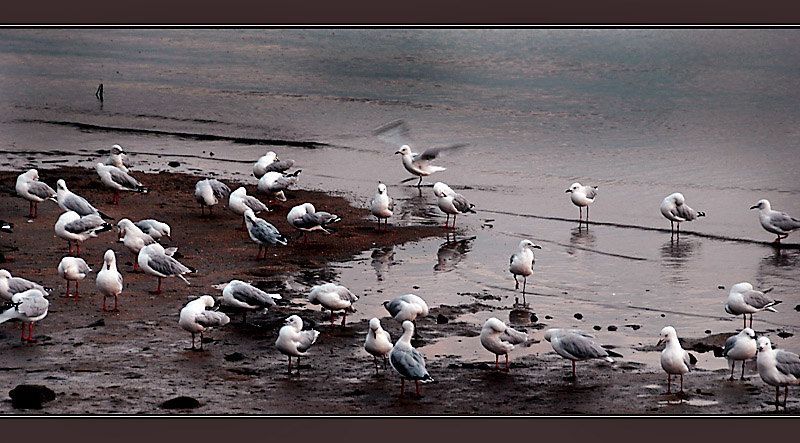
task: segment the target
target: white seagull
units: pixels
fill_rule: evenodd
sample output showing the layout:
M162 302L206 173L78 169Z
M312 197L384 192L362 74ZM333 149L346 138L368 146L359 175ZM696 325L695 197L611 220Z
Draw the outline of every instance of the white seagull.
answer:
M122 242L134 255L134 272L136 272L138 268L138 255L143 247L156 243L156 241L149 235L144 233L141 229L128 219L125 218L120 220L117 224L119 232L122 237Z
M320 305L331 311L331 326L334 326L334 311L343 310L343 315L342 326L346 325L346 316L347 312L356 312L355 308L351 306L359 298L347 288L343 286L332 283L325 283L327 284L313 286L307 300L312 304Z
M22 197L29 200L30 210L29 217L34 218L38 217L38 203L49 199L55 201L58 193L44 182L38 181L39 176L37 169L31 169L18 176L16 183L16 192Z
M251 285L239 280L234 279L229 282L223 290L222 306L224 306L238 310L242 310L243 314L243 322L245 322L247 311L251 311L266 310L270 307L276 306L275 299L283 298L278 294L267 293Z
M775 402L777 410L779 403L779 392L781 386L785 387L785 392L783 406L786 407L786 402L788 394L788 384L800 384L800 357L796 353L785 351L778 349L773 351L769 338L763 336L758 339L757 365L759 374L764 382L768 384L776 387L776 400Z
M171 228L169 224L153 219L145 219L134 223L135 226L140 229L143 233L151 236L155 240L159 240L160 238L165 236L171 240L172 240L171 233Z
M779 244L781 240L786 238L792 232L800 228L800 219L790 216L786 213L772 210L769 200L763 199L749 209L759 209L759 219L763 228L768 231L777 235L775 242Z
M371 202L370 211L378 220L380 228L381 219L385 220L385 227L388 231L388 220L393 214L394 205L393 200L388 194L387 186L382 183L379 183L376 193Z
M761 311L778 312L772 307L783 301L773 299L765 294L773 290L771 288L763 292L754 290L752 285L746 281L732 285L725 308L725 312L734 315L743 315L743 328L747 325L746 320L746 314L750 314L750 328L752 328L752 314Z
M730 381L735 381L734 374L735 361L742 361L742 374L741 378L744 379L745 373L745 368L746 360L755 357L757 349L756 338L755 332L750 328L745 328L739 334L729 337L726 341L722 356L728 359L731 369Z
M79 282L85 278L92 270L82 258L69 256L62 258L58 266L59 273L67 282L67 288L66 293L63 297L70 297L69 286L69 281L75 281L75 298L80 298L79 291Z
M277 349L289 358L289 367L288 372L291 373L291 360L292 356L297 356L297 373L299 373L299 358L306 355L306 351L314 344L320 332L314 330L310 330L302 331L303 322L301 318L295 314L286 319L285 324L280 330L275 344Z
M99 215L93 214L82 216L73 211L66 211L58 219L54 228L57 236L67 241L69 245L69 254L72 255L72 242L76 242L76 255L80 256L80 243L86 241L87 239L97 237L98 233L111 230L112 226L104 221Z
M123 148L120 145L116 144L111 147L111 152L105 164L107 165L116 167L125 172L129 172L130 165L128 157L124 152Z
M571 193L570 199L574 205L579 207L579 220L582 220L582 208L586 206L587 212L586 220L588 223L589 213L589 206L594 200L597 194L598 186L584 186L577 182L575 182L564 193Z
M84 216L93 214L98 215L105 219L112 219L109 216L99 211L86 200L68 189L64 180L60 178L57 182L57 201L60 208L65 211L75 211L79 216Z
M191 301L180 311L179 322L179 326L192 334L192 347L187 349L203 351L203 332L207 329L213 327L220 327L226 325L230 320L228 316L224 313L206 309L215 306L215 301L213 297L209 295L204 295ZM195 335L200 333L200 346L198 350L195 346Z
M157 294L161 292L161 282L162 278L177 276L181 278L187 285L191 284L182 276L196 271L182 264L172 257L166 254L164 249L159 243L153 243L142 248L139 252L137 260L140 268L146 273L158 277L158 287L156 291L151 291L151 293Z
M525 294L527 279L527 277L533 274L533 267L535 263L535 257L533 249L540 249L542 247L526 239L520 242L518 251L511 255L509 262L509 270L512 274L515 280L515 290L520 288L516 277L520 275L523 276L523 304L527 304L525 300Z
M327 234L331 234L331 230L327 229L328 225L342 220L339 216L322 211L317 212L312 203L304 203L294 207L289 212L286 219L290 225L304 233L304 245L307 244L307 236L310 231L320 230Z
M476 213L473 209L475 205L470 203L464 196L452 190L449 186L442 182L436 182L433 187L433 191L437 198L437 204L440 209L447 214L447 218L445 228L455 228L456 218L457 214L463 214L469 212ZM450 215L453 215L453 227L448 226Z
M250 209L253 213L257 214L261 212L271 212L266 205L265 205L255 197L247 195L247 191L245 187L240 187L230 194L228 206L234 213L242 217L242 230L246 230L244 216L246 210Z
M405 321L413 321L419 316L423 317L428 315L429 309L425 301L415 294L407 294L388 301L384 301L383 305L392 317L401 324Z
M291 159L287 160L280 160L275 152L270 151L258 159L254 166L253 171L254 176L259 179L268 172L284 172L294 165L295 161Z
M108 249L104 255L104 263L96 278L96 286L103 297L103 312L119 312L118 307L118 296L122 293L123 287L123 279L122 274L118 272L116 264L116 257L113 249ZM115 303L113 311L106 308L106 298L113 295Z
M401 396L404 396L404 390L405 380L414 380L416 384L416 396L420 398L419 384L420 380L424 383L434 381L426 369L423 355L411 346L411 339L414 332L414 324L410 321L402 322L403 334L397 341L390 352L389 357L390 366L400 375L402 383L401 388Z
M256 259L257 261L260 257L262 249L264 250L264 259L266 259L267 249L268 245L280 244L284 246L288 244L288 239L284 236L270 223L260 218L256 217L252 210L249 208L245 210L244 217L248 233L252 241L259 245L259 250Z
M140 182L121 169L114 166L108 166L102 163L96 163L96 170L103 184L115 191L111 203L116 206L119 202L120 191L127 191L143 193L149 192Z
M37 342L32 337L32 329L33 323L42 319L47 315L49 305L49 301L45 298L45 294L37 289L31 289L18 293L13 296L11 302L12 306L0 314L0 324L13 319L19 319L22 323L22 341ZM25 337L25 323L28 322L28 338Z
M561 356L572 361L572 378L576 378L576 361L600 358L612 363L614 362L612 357L622 357L621 355L604 348L590 339L595 337L593 335L585 333L579 330L571 330L554 328L545 332L544 339L551 343L553 350Z
M13 295L24 292L30 289L36 289L46 295L47 295L49 291L39 284L20 277L13 277L7 269L0 269L0 300L8 301L12 300Z
M378 357L383 358L384 368L386 368L386 361L390 352L393 347L390 334L383 329L378 318L372 318L369 323L369 330L364 345L365 350L374 357L376 373L377 376L378 372Z
M286 174L279 172L272 171L265 174L260 178L257 187L259 193L266 194L268 197L268 203L270 204L275 200L283 202L287 200L284 193L285 190L297 183L299 174L302 170L298 170L290 174Z
M661 337L656 346L666 343L666 347L662 350L660 361L662 367L668 375L668 389L667 393L671 393L671 375L675 374L679 374L681 378L681 384L680 393L683 394L683 375L691 370L691 367L696 363L696 359L690 354L682 348L679 342L676 331L673 326L666 326L660 332Z
M506 359L506 370L509 371L508 353L514 349L514 345L523 343L529 338L526 333L513 329L497 318L492 317L485 322L482 328L480 336L480 341L484 348L496 355L496 369L499 369L499 355L505 355Z
M680 223L686 221L692 221L699 217L705 216L704 212L695 211L685 203L685 197L680 193L674 193L664 198L661 204L660 210L663 216L671 221L671 232L675 233L675 228L674 224L677 223L677 233L680 234Z
M194 193L195 199L201 206L201 215L204 215L204 208L209 206L209 216L211 216L213 207L218 204L220 200L223 200L228 198L231 192L229 187L223 183L215 179L205 179L197 182Z

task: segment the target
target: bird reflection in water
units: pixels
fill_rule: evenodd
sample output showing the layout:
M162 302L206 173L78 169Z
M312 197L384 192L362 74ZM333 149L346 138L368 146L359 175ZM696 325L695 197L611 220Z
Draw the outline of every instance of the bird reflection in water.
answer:
M450 233L448 233L446 242L442 244L437 252L437 263L434 267L434 271L439 272L449 272L456 268L457 265L471 249L472 243L476 237L474 236L460 240L457 240L454 232L451 240Z
M371 254L371 266L375 269L377 280L382 282L384 279L384 274L388 272L389 267L395 263L394 260L395 253L392 246L374 249Z
M573 255L576 253L576 249L592 249L596 241L595 235L589 231L588 225L579 224L578 227L572 229L570 236L570 245L566 251L568 254Z

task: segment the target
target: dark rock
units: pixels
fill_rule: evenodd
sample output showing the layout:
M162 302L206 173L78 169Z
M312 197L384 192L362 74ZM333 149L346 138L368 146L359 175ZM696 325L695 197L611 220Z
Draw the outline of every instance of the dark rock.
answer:
M617 331L618 327L614 325L610 325L607 327L608 331Z
M664 316L665 318L665 314L662 313L660 316L663 318Z
M549 315L546 315L545 318L547 320L551 320L553 317Z
M718 289L725 289L725 286L724 285L720 285L719 284Z
M534 323L538 322L539 318L537 317L535 313L533 315L532 313L530 318L532 323Z
M796 305L794 309L795 309L795 310L800 312L800 304L799 304L797 305Z
M712 331L709 329L708 329L704 331L706 335L707 334L711 334Z
M784 331L777 333L777 335L782 338L787 338L793 336L794 334Z
M594 325L596 326L593 326L593 329L597 331L601 330L602 328L602 327L598 325Z
M437 317L437 324L445 324L449 322L449 319L440 313Z
M176 161L170 161L168 164L168 166L175 168L180 166L180 163Z
M12 406L19 409L42 409L42 404L54 400L56 397L55 392L43 385L31 385L23 384L17 386L8 393L12 400Z
M245 357L244 355L238 352L233 352L235 353L229 354L224 357L226 361L232 361L230 362L240 361L246 358Z
M181 396L168 400L164 402L160 405L160 408L165 409L193 409L199 407L200 405L199 401L191 397L184 396Z
M640 329L641 327L641 325L635 324L628 324L624 326L631 328L631 329L635 330L633 331Z
M88 328L94 327L105 326L105 322L102 318L86 326Z
M581 320L583 317L584 316L580 313L576 313L575 315L574 313L574 318L579 319L577 320Z

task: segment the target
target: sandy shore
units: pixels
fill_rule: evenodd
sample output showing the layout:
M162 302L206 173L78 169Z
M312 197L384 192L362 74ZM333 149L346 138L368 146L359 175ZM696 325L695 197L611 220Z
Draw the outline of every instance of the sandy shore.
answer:
M334 236L312 235L308 248L299 241L270 249L266 260L254 261L257 247L239 228L241 219L219 206L212 217L202 217L192 194L197 177L180 173L136 174L151 189L148 194L123 194L117 207L108 203L112 193L102 186L93 170L64 168L40 171L40 179L53 186L58 178L64 178L70 189L84 196L114 218L156 218L170 223L181 261L199 270L189 278L190 286L177 279L164 280L162 295L152 295L158 280L132 271L134 257L109 231L81 245L81 256L97 271L105 249L114 248L126 283L117 314L101 312L102 298L94 288L95 272L81 284L82 299L61 298L67 283L57 275L56 266L67 250L65 242L54 235L53 226L61 210L52 202L41 203L38 218L28 223L28 202L13 193L17 172L0 172L2 218L15 224L14 234L0 234L0 267L52 288L49 315L34 326L35 345L19 341L19 322L0 325L1 414L95 414L366 414L389 415L445 414L757 414L774 412L774 391L750 371L745 381L726 382L727 371L696 371L685 377L686 396L666 395L666 374L623 360L612 365L604 362L579 362L577 380L568 379L570 364L553 353L516 358L512 352L510 372L494 370L494 358L487 353L485 362L464 362L451 355L426 355L429 371L437 382L422 386L422 398L399 398L400 381L390 368L376 375L371 357L362 349L367 319L331 327L329 313L305 308L307 286L336 278L330 263L345 261L365 251L445 234L435 225L390 226L389 232L380 231L367 209L351 206L346 199L301 189L289 193L289 200L264 217L293 240L296 234L284 219L289 207L306 201L343 217ZM252 281L285 297L276 309L248 316L246 324L234 313L230 325L206 333L205 352L189 352L190 335L178 327L178 311L192 298L203 294L222 295L215 286L235 278ZM444 337L476 337L481 329L472 324L452 320L461 314L495 309L475 302L459 306L435 305L428 317L417 321L422 337L412 343L422 350ZM273 347L282 319L296 313L322 333L307 359L301 359L300 375L286 373L286 358ZM21 383L48 385L57 395L39 411L14 409L6 393ZM162 409L160 404L178 396L194 397L200 406L193 409ZM711 336L692 344L696 352L718 346L725 338ZM547 323L521 325L538 341ZM400 335L400 327L387 316L381 320L395 339ZM789 413L797 413L796 392L790 392ZM255 185L247 185L248 193L256 195Z

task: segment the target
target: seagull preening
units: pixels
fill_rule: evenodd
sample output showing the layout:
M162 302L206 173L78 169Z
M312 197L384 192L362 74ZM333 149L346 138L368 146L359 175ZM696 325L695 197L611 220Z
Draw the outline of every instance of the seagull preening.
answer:
M125 172L129 172L130 165L128 157L124 152L123 148L120 145L116 144L111 147L111 152L105 163L107 165L116 167Z
M45 298L45 294L37 289L30 289L23 292L14 294L11 300L11 307L0 313L0 324L10 320L17 319L22 322L22 341L37 342L32 337L32 329L33 323L42 319L47 315L49 305L49 301ZM25 337L25 323L28 323L28 338Z
M260 258L262 248L264 252L264 259L266 259L267 249L267 245L280 244L284 246L288 244L288 239L284 236L270 223L260 218L256 217L251 209L247 208L244 213L244 218L247 230L251 240L259 245L259 250L257 254L256 261Z
M286 219L290 225L296 229L300 230L304 235L304 245L307 245L308 232L320 230L327 234L332 234L327 225L337 222L341 220L339 216L322 211L317 212L312 203L304 203L294 207L289 212Z
M82 216L73 211L66 211L58 219L54 228L57 236L67 241L69 246L69 254L72 255L72 242L76 242L76 255L80 256L80 243L90 238L97 237L98 233L111 230L112 226L104 221L99 215L93 214Z
M753 358L756 354L757 349L756 336L755 332L750 328L745 328L739 334L729 337L726 341L722 356L728 359L731 369L731 374L728 381L735 381L734 374L735 361L742 361L742 373L741 378L744 379L745 375L745 368L746 360Z
M228 316L221 312L206 309L215 306L215 301L213 297L209 295L204 295L191 301L180 311L179 322L179 326L192 334L192 347L187 349L203 351L203 332L207 329L213 327L220 327L226 325L230 320ZM195 346L195 335L200 333L200 346L198 350Z
M561 356L572 361L572 378L576 378L576 361L592 359L604 359L611 363L615 362L611 356L621 358L621 355L604 348L590 339L595 337L593 335L585 333L579 330L571 330L554 328L546 331L544 335L544 339L551 343L553 350Z
M20 293L24 292L30 289L36 289L46 295L50 292L40 284L30 281L20 277L13 277L7 269L0 269L0 300L11 301L14 295Z
M19 175L16 182L16 192L22 197L29 201L30 207L30 212L29 217L34 218L38 217L38 203L47 200L52 200L56 203L57 192L45 183L38 181L39 176L37 169L31 169Z
M584 186L577 182L575 182L564 193L571 193L570 197L573 204L579 207L579 220L582 220L582 208L586 206L587 212L586 220L588 223L589 215L589 206L594 200L597 194L598 186Z
M682 348L679 342L676 331L673 326L666 326L661 331L660 335L661 337L656 346L666 343L666 347L662 350L660 361L662 367L668 375L668 389L667 393L671 393L671 374L680 375L681 381L680 393L683 394L683 374L687 373L696 362L694 356L690 354Z
M384 301L383 306L396 321L402 324L405 321L413 321L419 316L423 317L428 315L429 309L425 301L420 297L414 294L408 294L397 297L390 301Z
M124 218L117 223L119 233L122 237L122 242L134 255L134 272L136 272L138 268L138 255L143 247L156 243L156 241L149 235L144 233L141 229L128 219Z
M280 330L275 344L277 349L289 358L289 365L288 372L291 373L291 360L292 356L297 356L297 373L299 373L300 364L299 363L299 358L306 355L306 351L314 344L320 333L315 330L302 331L303 322L301 318L295 314L286 319L285 324Z
M249 209L255 214L262 212L270 212L267 206L256 198L247 194L247 191L245 187L240 187L230 194L228 206L234 213L242 217L242 230L246 230L244 215L247 209Z
M379 182L376 193L371 202L370 210L373 216L377 217L379 224L379 228L382 218L385 222L385 229L388 230L388 220L393 214L394 205L393 200L388 194L387 188L385 184Z
M675 228L674 224L677 223L677 234L680 235L680 223L686 221L692 221L699 217L705 216L705 213L696 211L686 204L684 196L680 193L673 193L665 198L662 202L660 208L662 215L671 221L671 232L675 233Z
M276 172L283 173L294 165L295 161L291 159L285 160L280 160L275 152L270 151L258 159L254 166L253 171L254 176L259 179L268 172Z
M161 282L162 278L177 276L183 280L187 285L191 284L182 276L197 271L182 264L172 257L166 254L164 249L159 243L153 243L142 248L139 252L137 259L139 266L145 273L158 277L158 289L150 292L158 295L161 291Z
M57 181L57 202L60 208L65 211L75 211L79 216L84 216L93 214L98 215L105 219L111 219L113 218L99 211L84 198L70 191L62 178Z
M526 333L513 329L497 318L492 317L485 322L482 328L480 336L480 341L484 348L496 355L496 369L499 369L499 355L505 355L506 361L506 371L509 371L509 366L508 353L514 349L514 345L524 343L529 338Z
M446 184L442 182L436 182L433 187L433 191L437 198L437 204L440 209L447 214L447 218L445 228L455 229L456 215L469 212L476 213L473 209L475 205L471 203L462 195L454 191ZM453 226L448 226L450 215L453 215Z
M248 311L253 311L266 310L270 307L277 306L274 300L283 298L278 294L267 293L251 285L239 280L234 279L229 282L223 290L222 306L233 308L243 312L243 323L246 322L246 315Z
M765 311L778 312L772 307L783 301L775 300L765 294L773 290L771 288L763 292L754 290L752 285L747 282L734 284L731 288L727 302L725 306L725 311L730 314L737 315L741 314L743 318L743 327L746 327L746 314L750 314L750 328L752 328L752 314L761 311Z
M201 215L204 215L204 208L209 206L209 218L212 214L213 206L217 205L220 200L228 199L231 192L229 187L223 183L215 179L205 179L197 182L194 194L196 200L201 206Z
M378 357L382 358L385 369L389 354L393 347L390 334L383 329L378 318L372 318L369 323L369 330L364 345L365 350L374 357L376 376L378 373Z
M356 312L355 308L351 306L359 298L347 288L343 286L332 283L325 283L327 284L313 286L307 300L312 304L320 305L331 311L331 327L334 323L335 311L343 310L343 319L341 325L345 326L347 312Z
M113 250L109 249L104 253L104 263L101 270L98 272L96 280L96 287L103 296L103 312L119 312L118 307L118 296L122 293L123 287L123 276L118 272L116 264L116 257ZM114 296L114 307L111 311L106 308L106 299L111 296Z
M67 282L67 288L66 293L63 297L70 297L69 281L75 281L75 298L80 298L79 291L79 282L85 278L92 270L82 258L67 256L62 259L58 266L59 273Z
M777 235L775 243L780 243L781 240L787 238L790 233L800 228L800 219L790 216L783 212L772 210L769 200L763 199L749 209L759 209L759 219L762 227L766 230Z
M120 191L126 191L144 193L149 192L140 182L121 169L115 166L108 166L102 163L96 163L96 170L103 184L115 191L111 203L116 206L119 202Z
M788 394L788 386L791 384L800 384L800 357L796 353L785 351L779 349L773 350L769 338L763 336L758 339L757 365L759 374L764 382L768 384L776 387L776 397L775 404L777 410L779 403L779 395L780 387L784 386L785 392L783 406L786 407L786 402Z
M134 223L135 226L140 229L143 233L151 236L155 240L159 240L160 238L165 236L171 240L172 240L171 233L171 227L166 223L153 219L145 219Z
M533 274L533 267L535 263L535 257L533 249L541 249L541 246L535 244L529 240L525 239L520 242L518 252L514 253L510 258L509 270L513 275L515 282L515 290L520 288L516 277L520 275L524 277L522 294L523 296L523 304L527 305L525 298L525 294L527 279L527 277Z
M434 381L426 369L423 355L411 346L411 339L414 334L415 327L411 321L406 320L402 322L403 334L397 341L390 352L389 357L389 361L392 368L400 375L402 383L400 396L404 398L404 390L405 380L414 380L416 384L416 396L420 398L419 384L420 380L424 383Z
M297 183L299 173L303 170L297 170L290 174L286 174L279 172L272 171L265 174L260 178L257 187L259 193L267 194L268 198L268 203L271 204L276 200L283 202L287 201L284 191L289 189L292 186Z

